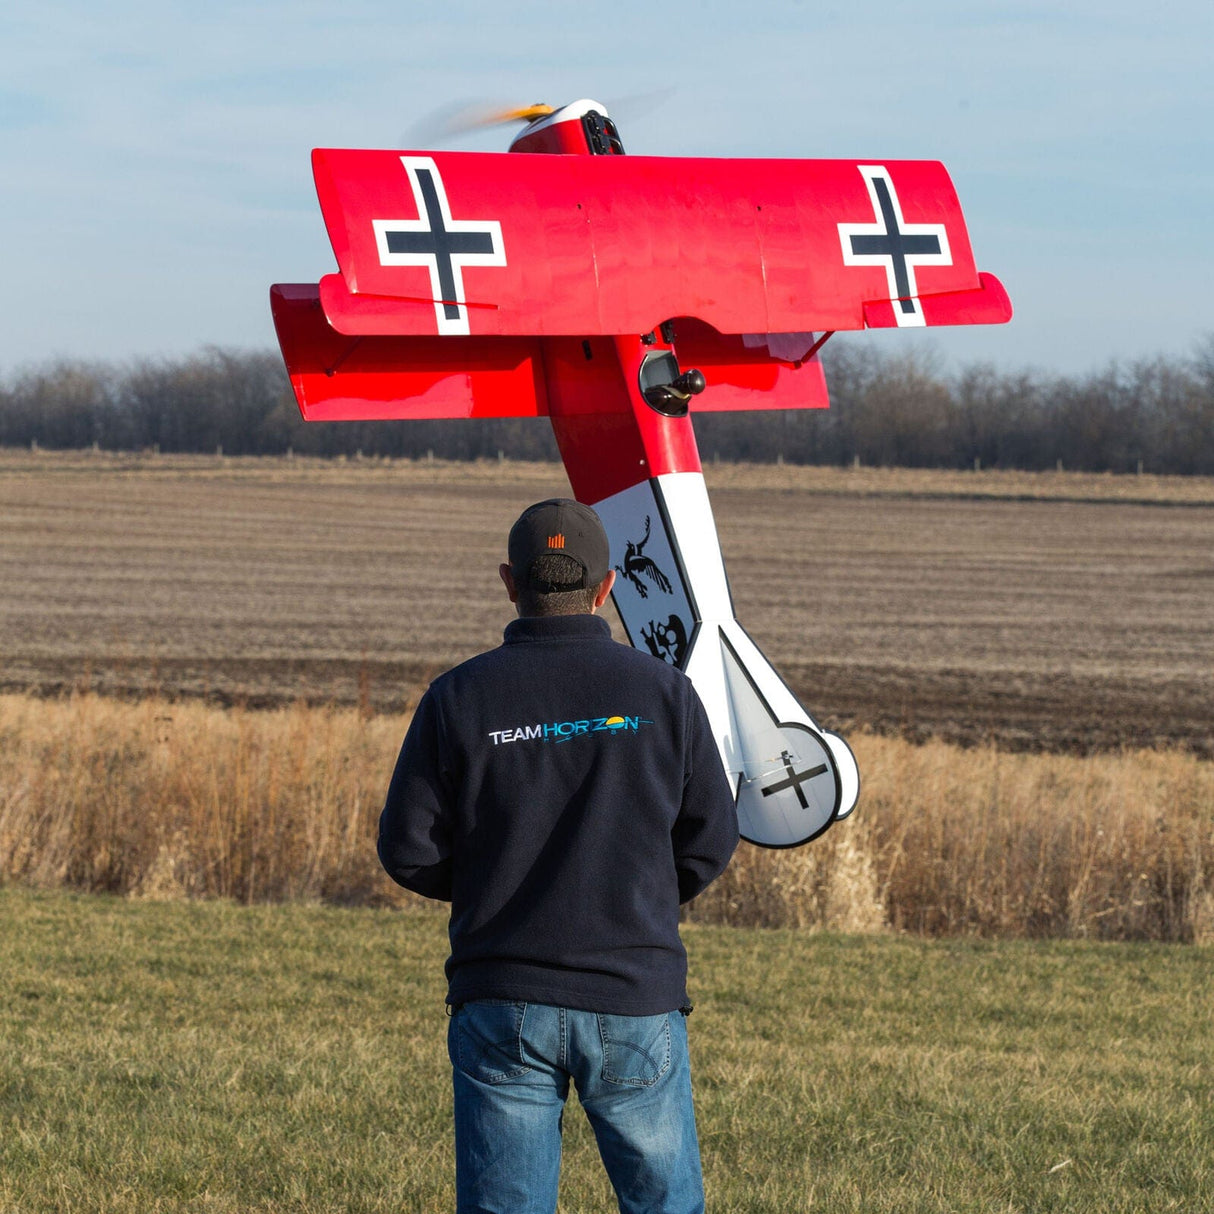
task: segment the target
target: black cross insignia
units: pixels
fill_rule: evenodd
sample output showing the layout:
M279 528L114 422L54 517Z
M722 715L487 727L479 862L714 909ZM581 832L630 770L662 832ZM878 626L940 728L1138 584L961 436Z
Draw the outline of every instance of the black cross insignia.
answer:
M424 266L429 269L439 334L446 335L468 335L469 327L462 272L467 265L500 266L507 264L499 221L453 220L442 179L433 158L402 156L401 161L407 173L418 212L418 219L372 220L381 265L390 266Z
M794 756L786 748L781 755L787 774L785 778L761 789L762 795L766 797L788 788L794 788L801 808L808 809L808 802L802 785L809 780L828 771L827 764L822 764L798 773L794 766Z
M890 175L883 166L857 166L865 180L873 207L875 223L838 223L844 263L848 265L878 265L885 268L896 321L899 326L924 325L914 271L917 265L952 265L946 232L944 224L908 224L903 219L900 204Z

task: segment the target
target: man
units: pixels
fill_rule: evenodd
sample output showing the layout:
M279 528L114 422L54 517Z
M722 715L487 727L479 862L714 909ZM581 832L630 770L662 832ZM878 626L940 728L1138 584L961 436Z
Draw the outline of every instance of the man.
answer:
M677 931L679 905L700 893L727 865L738 838L734 801L705 712L688 679L670 665L612 640L607 622L595 615L614 585L606 534L595 511L572 500L552 499L532 506L514 523L499 573L520 617L507 626L502 646L460 665L434 681L420 703L401 749L380 824L379 857L394 881L428 897L451 901L448 1042L454 1082L458 1211L552 1214L557 1200L562 1114L571 1078L594 1130L601 1155L624 1214L691 1214L704 1204L687 1054L686 956Z

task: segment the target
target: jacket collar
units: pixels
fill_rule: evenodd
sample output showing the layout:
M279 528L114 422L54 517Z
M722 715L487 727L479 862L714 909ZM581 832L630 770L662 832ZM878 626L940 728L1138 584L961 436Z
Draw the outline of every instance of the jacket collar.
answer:
M542 617L521 617L509 623L504 631L504 642L508 644L535 641L558 640L610 640L611 632L609 623L600 616L587 614Z

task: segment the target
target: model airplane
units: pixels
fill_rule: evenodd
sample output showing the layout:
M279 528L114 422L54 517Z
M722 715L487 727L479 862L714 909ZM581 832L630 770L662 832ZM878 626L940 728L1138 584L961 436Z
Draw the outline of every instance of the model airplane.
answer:
M305 420L549 416L575 497L597 509L608 531L617 575L613 598L630 640L690 675L713 723L724 767L734 783L742 837L770 848L803 844L852 811L860 792L856 760L842 738L823 729L797 700L736 619L690 418L694 411L826 407L829 399L817 351L837 329L1005 322L1012 316L1008 296L995 277L977 272L958 200L943 165L919 161L757 160L627 157L605 107L585 100L557 110L534 106L507 154L316 149L312 161L322 211L340 269L314 285L277 285L270 292L275 324L298 403Z

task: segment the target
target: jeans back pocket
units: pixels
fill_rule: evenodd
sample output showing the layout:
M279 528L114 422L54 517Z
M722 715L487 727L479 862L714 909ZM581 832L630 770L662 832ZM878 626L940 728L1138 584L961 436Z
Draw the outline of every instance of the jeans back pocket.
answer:
M523 1056L522 1033L527 1007L526 1002L484 1001L464 1004L452 1019L453 1047L450 1051L452 1063L471 1078L489 1084L501 1083L524 1075L532 1069Z
M598 1020L603 1052L602 1079L609 1083L640 1087L652 1086L669 1069L671 1059L670 1015L666 1014L651 1016L636 1016L600 1014Z

